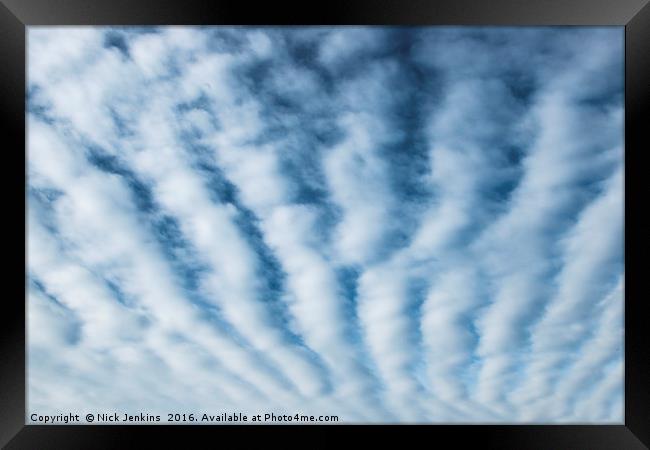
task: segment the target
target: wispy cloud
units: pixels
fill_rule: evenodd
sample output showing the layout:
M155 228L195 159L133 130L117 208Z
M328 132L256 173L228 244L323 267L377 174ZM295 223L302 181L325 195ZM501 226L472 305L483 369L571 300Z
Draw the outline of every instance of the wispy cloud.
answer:
M242 411L247 413L336 414L345 422L622 422L623 176L623 30L615 28L463 28L295 27L30 28L28 32L28 254L29 410L52 414L63 408L84 412L115 409L131 413Z

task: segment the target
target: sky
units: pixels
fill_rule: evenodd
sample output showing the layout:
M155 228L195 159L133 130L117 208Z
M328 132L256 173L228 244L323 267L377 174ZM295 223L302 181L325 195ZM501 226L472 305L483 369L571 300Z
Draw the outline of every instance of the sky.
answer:
M623 39L624 27L28 27L27 198L28 412L42 414L110 412L134 414L212 413L337 415L342 423L621 423L623 419Z

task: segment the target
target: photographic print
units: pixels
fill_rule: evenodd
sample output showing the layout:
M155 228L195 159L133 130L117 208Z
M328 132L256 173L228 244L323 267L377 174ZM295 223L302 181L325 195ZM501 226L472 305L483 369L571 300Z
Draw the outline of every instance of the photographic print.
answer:
M28 26L27 31L27 424L177 424L622 424L624 417L624 246L624 27L538 27L222 26Z

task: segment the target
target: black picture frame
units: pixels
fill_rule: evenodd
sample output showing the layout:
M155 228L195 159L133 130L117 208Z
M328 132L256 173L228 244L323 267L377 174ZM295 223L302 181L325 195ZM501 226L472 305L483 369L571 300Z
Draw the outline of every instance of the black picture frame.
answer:
M0 100L1 122L6 127L3 157L11 156L3 174L4 191L19 200L15 208L23 207L23 215L7 214L4 222L12 228L3 234L12 252L4 271L11 290L6 292L2 307L0 367L0 444L9 449L110 448L149 445L154 441L177 447L201 438L220 446L224 435L238 440L234 447L250 448L252 438L270 444L283 433L283 442L294 440L286 435L311 435L307 440L295 439L307 447L335 445L353 434L364 440L375 439L387 444L405 444L412 439L437 446L442 440L462 446L467 445L504 449L635 449L650 447L650 355L645 298L641 293L642 267L633 263L643 252L640 237L646 223L641 201L643 189L641 154L649 149L647 119L650 115L650 0L493 0L489 1L469 0L332 0L315 4L308 2L287 2L283 10L278 2L254 4L245 0L157 0L2 0L0 7ZM18 236L25 235L26 162L25 151L25 49L26 27L34 25L157 25L257 24L280 25L312 24L481 25L611 25L625 26L625 257L626 275L625 298L625 420L623 425L498 425L345 426L171 426L25 425L25 302L26 271L22 274L18 262L25 259L26 248L21 246ZM24 274L23 294L19 281Z

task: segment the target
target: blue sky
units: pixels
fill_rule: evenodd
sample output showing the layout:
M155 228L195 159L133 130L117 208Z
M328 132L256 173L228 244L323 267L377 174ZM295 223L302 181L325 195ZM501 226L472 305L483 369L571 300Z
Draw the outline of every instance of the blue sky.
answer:
M417 423L623 422L623 28L551 27L546 28L200 27L29 27L28 40L28 410L42 414L104 412L165 414L169 412L335 414L348 423Z

